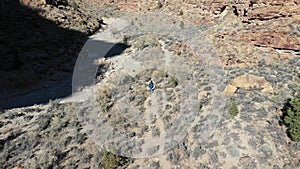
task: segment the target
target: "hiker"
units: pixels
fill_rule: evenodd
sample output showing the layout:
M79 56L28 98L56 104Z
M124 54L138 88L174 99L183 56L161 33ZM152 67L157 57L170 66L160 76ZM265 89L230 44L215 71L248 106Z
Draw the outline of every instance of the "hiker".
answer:
M152 80L151 79L148 86L151 94L152 93L153 93L154 88L154 84Z

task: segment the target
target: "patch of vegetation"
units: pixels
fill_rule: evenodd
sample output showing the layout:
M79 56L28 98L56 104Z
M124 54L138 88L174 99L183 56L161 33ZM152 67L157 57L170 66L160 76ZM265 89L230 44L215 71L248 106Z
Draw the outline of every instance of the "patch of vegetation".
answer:
M151 168L154 169L159 169L161 167L159 161L152 161L150 165Z
M155 37L148 35L143 35L145 36L141 36L137 38L130 42L129 43L129 44L138 49L141 50L148 47L154 47L159 45L159 43L157 37Z
M201 111L202 107L203 109L203 104L201 103L199 103L197 107L197 110L200 111Z
M97 101L99 104L101 110L105 112L106 112L113 106L113 102L110 100L112 99L111 88L110 88L106 86L103 87L98 90L97 99Z
M170 79L170 81L171 87L175 88L178 84L178 82L176 78L171 76Z
M156 6L157 9L159 9L163 7L163 5L159 0Z
M167 157L167 160L171 162L173 164L178 164L180 160L180 154L177 152L172 151L172 152L169 153Z
M185 28L184 27L184 23L185 22L181 21L179 26L180 26L181 29Z
M101 160L104 165L104 168L107 169L114 169L119 167L120 166L124 166L127 162L126 158L119 156L116 155L105 150L102 150L102 160Z
M230 146L226 148L228 153L232 156L230 157L236 157L240 156L240 153L238 148L234 146Z
M207 152L200 147L198 146L196 147L195 148L192 155L193 155L194 158L197 159L201 156Z
M290 138L294 141L300 141L300 90L295 96L294 98L289 101L288 102L283 109L283 118L284 122L288 128L288 131L287 131Z
M155 146L147 148L146 152L147 152L148 155L152 155L156 153L160 148L160 146L158 145L156 146Z
M229 107L229 111L228 111L230 115L235 116L237 115L239 111L238 112L237 103L236 102L232 102L230 106Z
M152 129L152 137L160 136L160 132L161 133L159 129L155 127L155 128Z
M178 14L178 15L182 16L183 15L183 11L181 9Z
M79 5L74 1L72 1L71 4L71 6L75 11L79 9Z

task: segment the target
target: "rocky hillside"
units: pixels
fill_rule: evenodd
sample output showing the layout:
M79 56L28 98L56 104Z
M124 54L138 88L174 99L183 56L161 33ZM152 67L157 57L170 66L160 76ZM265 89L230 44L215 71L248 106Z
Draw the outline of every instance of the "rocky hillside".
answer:
M282 109L300 88L300 1L279 0L275 1L245 0L239 1L179 0L143 1L131 0L22 0L20 3L12 0L0 1L1 17L6 24L1 25L1 61L0 76L3 80L0 86L0 168L167 168L300 168L300 144L289 138L282 117ZM119 41L126 46L121 53L116 52L93 63L98 63L96 100L81 102L63 99L71 92L71 80L73 70L78 54L82 48L93 49L83 45L88 36L96 32L93 38L103 42ZM28 98L37 105L26 107L22 103L10 104L14 98L25 103L24 98ZM150 76L157 86L153 94L148 93L147 86ZM38 104L40 99L48 100L59 98L44 104ZM89 65L82 65L82 70L88 70ZM96 109L90 108L93 104L97 104ZM103 147L113 153L106 152Z

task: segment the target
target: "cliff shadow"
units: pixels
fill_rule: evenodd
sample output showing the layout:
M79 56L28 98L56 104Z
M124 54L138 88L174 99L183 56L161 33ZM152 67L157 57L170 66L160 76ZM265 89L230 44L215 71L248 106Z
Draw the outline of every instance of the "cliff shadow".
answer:
M67 29L59 26L59 23L43 18L37 9L33 9L26 6L15 0L9 1L0 1L0 18L1 22L0 27L0 110L46 103L50 100L53 100L71 95L72 91L72 79L73 69L78 55L81 49L88 38L89 34L74 30ZM110 51L110 57L116 54ZM120 53L123 49L119 49L116 53Z

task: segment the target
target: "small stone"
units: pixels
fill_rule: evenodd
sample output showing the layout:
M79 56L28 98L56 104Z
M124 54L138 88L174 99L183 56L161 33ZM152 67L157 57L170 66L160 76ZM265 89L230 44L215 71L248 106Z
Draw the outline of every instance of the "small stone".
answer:
M273 93L274 92L272 86L267 86L267 87L261 90L261 92L266 94L271 93Z
M206 91L200 91L198 95L198 100L201 100L205 98L206 96L207 98L208 92Z

